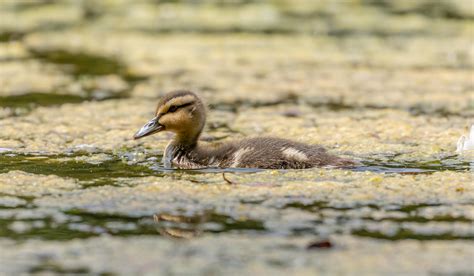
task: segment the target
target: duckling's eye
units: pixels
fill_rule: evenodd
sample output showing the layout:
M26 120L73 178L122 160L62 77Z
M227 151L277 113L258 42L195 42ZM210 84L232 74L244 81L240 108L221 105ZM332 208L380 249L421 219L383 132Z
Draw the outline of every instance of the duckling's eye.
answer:
M178 106L172 105L174 106L170 106L168 110L168 114L169 113L175 112L178 108Z
M180 108L183 108L191 105L195 103L193 102L188 102L190 103L186 103L178 106L176 105L172 105L169 107L167 112L165 113L170 113L174 112Z

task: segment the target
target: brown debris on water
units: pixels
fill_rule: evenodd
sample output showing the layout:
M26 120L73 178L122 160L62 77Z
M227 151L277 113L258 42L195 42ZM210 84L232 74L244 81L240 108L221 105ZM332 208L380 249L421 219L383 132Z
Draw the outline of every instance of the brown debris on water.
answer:
M306 247L307 250L323 250L330 249L334 247L334 244L328 239L321 239L323 240L318 240L310 242Z

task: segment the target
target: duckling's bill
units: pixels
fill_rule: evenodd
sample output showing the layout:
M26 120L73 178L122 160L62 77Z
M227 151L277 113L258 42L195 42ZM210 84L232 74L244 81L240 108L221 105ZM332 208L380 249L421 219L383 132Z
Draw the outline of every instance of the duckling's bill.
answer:
M159 123L160 116L157 116L145 124L140 130L135 133L134 138L135 139L139 139L153 134L161 131L164 130L164 126Z

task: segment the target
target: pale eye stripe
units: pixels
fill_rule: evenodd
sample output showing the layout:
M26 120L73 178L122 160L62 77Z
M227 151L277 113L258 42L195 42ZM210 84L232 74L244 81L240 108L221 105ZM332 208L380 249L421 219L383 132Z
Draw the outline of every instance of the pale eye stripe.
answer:
M170 99L166 104L170 106L172 105L179 106L186 104L187 104L191 103L195 101L195 97L191 95L184 95L186 96L181 96L174 98Z
M177 110L191 105L195 102L191 102L189 103L183 104L178 106L176 105L172 105L169 107L167 112L165 113L169 113L177 111Z
M180 108L185 106L190 105L196 102L196 98L194 96L190 95L186 95L184 96L180 96L173 98L169 100L159 108L157 114L166 114L172 106L177 106L177 108Z

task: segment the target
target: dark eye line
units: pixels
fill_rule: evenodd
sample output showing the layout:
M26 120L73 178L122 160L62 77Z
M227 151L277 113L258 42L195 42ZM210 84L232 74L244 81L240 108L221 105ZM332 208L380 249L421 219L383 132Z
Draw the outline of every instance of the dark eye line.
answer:
M192 105L193 103L194 105L194 102L190 102L190 103L183 104L178 106L174 105L170 106L167 112L165 113L171 113L176 111L180 108L181 108Z

